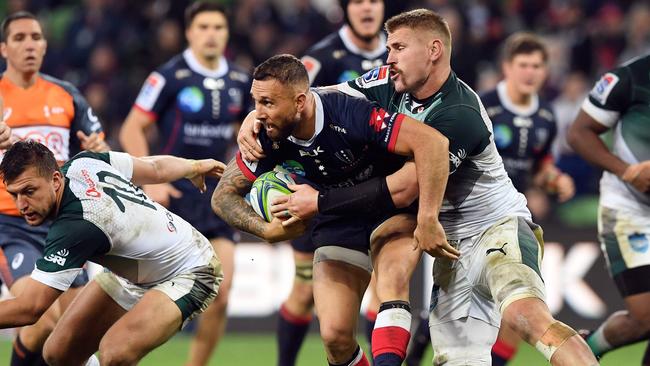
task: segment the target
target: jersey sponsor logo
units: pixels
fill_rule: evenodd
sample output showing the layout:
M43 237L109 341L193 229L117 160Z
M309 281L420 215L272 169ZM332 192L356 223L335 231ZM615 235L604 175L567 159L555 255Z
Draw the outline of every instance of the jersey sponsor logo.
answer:
M282 161L282 165L276 166L277 170L284 171L290 174L293 174L304 177L306 174L303 166L298 162L294 160L287 160L283 162Z
M373 60L363 60L361 63L361 69L364 70L370 70L372 69L381 67L384 63L382 59L377 59Z
M595 85L593 89L591 90L590 95L600 103L603 105L606 104L607 99L609 95L613 89L620 80L618 76L612 73L605 73L601 78Z
M463 149L459 149L456 154L455 154L450 151L449 154L449 158L451 166L449 175L455 172L461 164L463 160L467 157L467 152Z
M504 248L508 243L506 242L499 248L491 248L486 250L486 256L494 252L499 252L506 256L507 254Z
M533 122L531 118L518 116L515 116L513 120L513 124L515 127L524 128L529 128L533 126Z
M307 71L309 78L310 82L313 82L321 68L321 62L316 59L310 56L304 56L301 60Z
M149 76L145 82L135 102L136 105L145 110L150 111L155 104L162 90L166 83L165 79L162 75L157 72L152 72Z
M57 161L67 161L69 158L69 153L70 130L67 128L52 126L41 125L37 126L29 126L14 128L12 129L12 133L21 140L34 140L48 147L52 152Z
M628 236L629 243L632 250L639 253L643 253L647 252L650 246L650 242L648 239L647 235L640 233L635 233Z
M391 119L391 114L387 112L382 108L376 109L378 108L373 108L368 125L372 126L375 132L379 132L387 128L386 119Z
M96 188L96 184L92 178L91 179L90 174L87 170L83 169L81 171L82 178L83 176L84 181L88 187L85 193L88 197L94 198L98 198L102 195L101 194Z
M212 90L222 90L225 84L223 79L216 79L208 77L206 77L203 81L203 85L205 89Z
M183 127L183 132L186 137L195 138L225 139L230 139L234 134L234 126L230 124L222 125L199 124L195 124L185 123Z
M177 100L179 108L184 112L190 112L195 113L201 110L205 103L204 96L202 92L197 86L192 86L183 88L178 95Z
M175 73L175 78L178 80L186 78L190 76L191 76L191 71L188 69L178 69Z
M360 77L355 80L355 82L359 87L364 88L368 88L388 83L389 77L389 66L381 66L383 67L376 68L366 73Z
M63 249L58 251L57 250L56 254L51 254L47 256L44 257L44 260L57 264L60 266L64 266L67 259L66 257L70 254L68 249Z
M330 128L339 133L346 134L347 134L347 130L344 128L333 124L329 124Z
M13 258L11 264L11 268L15 270L19 268L22 264L24 260L24 255L22 252L18 252Z
M319 146L309 151L299 150L299 153L301 157L306 156L315 157L319 155L320 153L324 153L324 150Z
M494 126L494 139L496 144L499 149L503 149L508 147L512 143L513 135L512 131L507 125L499 124Z
M358 78L360 76L361 76L357 71L353 70L346 70L338 77L337 82L337 83L341 83Z

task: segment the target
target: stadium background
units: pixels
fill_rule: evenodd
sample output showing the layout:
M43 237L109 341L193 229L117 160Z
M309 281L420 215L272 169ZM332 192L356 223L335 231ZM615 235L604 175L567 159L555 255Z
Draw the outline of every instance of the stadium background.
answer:
M492 88L499 79L498 57L499 45L513 31L530 30L542 35L550 49L549 76L543 94L553 102L557 116L559 133L553 152L561 167L577 178L578 196L561 207L550 201L547 216L538 219L544 227L547 242L543 270L547 284L549 305L560 319L578 328L593 327L622 304L607 273L596 240L597 172L585 166L572 152L564 140L564 132L574 117L585 94L598 74L630 58L650 51L650 3L634 1L568 0L451 1L443 0L398 1L386 0L386 17L414 7L426 7L441 12L451 24L453 39L452 67L459 76L478 91ZM118 131L148 73L185 47L182 16L188 0L129 1L123 0L7 0L0 2L0 16L19 10L28 10L38 15L43 24L49 47L42 71L71 82L80 88L104 124L108 140L114 149L119 149ZM237 247L234 285L229 310L230 321L226 338L213 359L220 365L271 365L275 360L273 333L276 311L290 289L293 268L290 248L286 245L270 246L245 236L245 242ZM299 56L311 45L339 27L343 18L337 0L221 0L230 10L230 41L225 56L250 71L256 64L277 53L291 53ZM177 365L184 359L189 341L182 334L154 353L142 364ZM412 288L414 309L426 309L430 290L430 263L426 260L414 277ZM299 365L323 364L323 352L315 332L304 348ZM627 365L636 363L642 351L641 345L607 355L603 364ZM543 360L526 347L513 365L540 364ZM0 342L0 364L8 359L10 344L7 340Z

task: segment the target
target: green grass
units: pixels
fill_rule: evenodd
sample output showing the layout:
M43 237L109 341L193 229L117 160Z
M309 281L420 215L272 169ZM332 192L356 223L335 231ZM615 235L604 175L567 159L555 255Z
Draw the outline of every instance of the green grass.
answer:
M228 334L213 357L210 365L229 366L246 366L275 365L276 357L275 344L273 336L269 335ZM185 336L177 336L145 358L140 364L144 366L178 366L183 365L188 349L190 339ZM639 365L644 348L644 344L637 344L610 353L602 361L602 366L618 366ZM308 337L302 349L297 366L326 365L324 353L320 340L315 334ZM523 345L510 366L520 366L543 365L548 364L531 346ZM11 343L7 341L0 341L0 364L8 364ZM421 365L431 365L431 355L429 352L423 361Z

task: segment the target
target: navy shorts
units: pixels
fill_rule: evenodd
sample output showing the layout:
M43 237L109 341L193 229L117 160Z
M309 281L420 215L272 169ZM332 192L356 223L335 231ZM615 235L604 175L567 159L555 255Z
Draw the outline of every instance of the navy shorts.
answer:
M22 277L30 275L34 269L37 260L42 257L45 244L45 240L49 229L49 224L44 224L35 227L28 225L22 217L17 217L4 215L0 215L0 277L5 284L10 288L16 280ZM88 282L88 273L84 269L77 277L71 287L80 287L84 285Z
M313 253L316 249L313 243L312 236L312 232L315 220L314 218L310 223L307 229L303 235L295 239L291 240L291 245L294 250L299 252L308 253Z
M224 238L235 242L239 242L239 232L232 228L214 213L211 207L211 196L217 184L207 186L207 190L203 195L194 186L188 187L189 182L178 181L173 185L182 192L183 196L178 199L171 199L170 203L169 210L178 215L189 223L201 233L209 239Z

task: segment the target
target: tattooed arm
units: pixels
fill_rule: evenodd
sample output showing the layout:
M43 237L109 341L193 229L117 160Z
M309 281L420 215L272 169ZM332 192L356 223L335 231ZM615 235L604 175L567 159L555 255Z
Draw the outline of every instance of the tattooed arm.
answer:
M212 208L214 212L231 226L262 238L272 243L275 242L294 238L302 234L305 229L305 224L301 221L291 225L284 227L279 219L275 218L271 223L266 222L258 215L254 211L246 202L244 197L250 190L252 183L246 178L237 165L234 158L227 166L219 183L212 196Z

